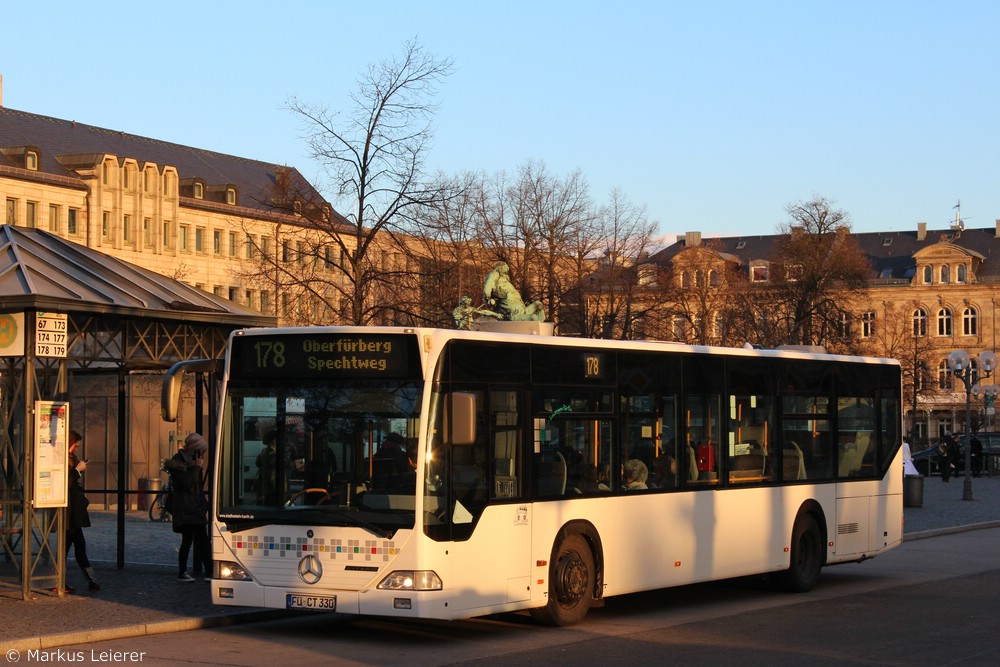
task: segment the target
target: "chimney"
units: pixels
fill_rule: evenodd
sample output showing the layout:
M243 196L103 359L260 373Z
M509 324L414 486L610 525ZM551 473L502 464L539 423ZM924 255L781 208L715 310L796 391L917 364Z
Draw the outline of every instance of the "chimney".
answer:
M685 232L685 246L690 247L699 246L701 243L701 232Z
M917 229L917 241L923 241L926 239L927 231L927 222L918 222Z
M1000 238L1000 219L995 219L995 228L996 226L995 236L996 238Z
M3 78L1 73L0 75L0 107L1 109L3 105L2 102L2 86Z

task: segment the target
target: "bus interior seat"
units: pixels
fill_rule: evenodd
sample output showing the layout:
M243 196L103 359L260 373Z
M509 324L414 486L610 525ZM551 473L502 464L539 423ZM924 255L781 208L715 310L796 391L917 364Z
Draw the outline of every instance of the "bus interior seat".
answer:
M697 462L697 457L694 448L689 443L686 448L687 462L687 480L697 480L699 477L699 472Z
M869 448L871 435L867 432L859 431L854 442L841 444L841 447L838 471L840 477L854 476L861 471L864 458Z
M763 454L743 454L745 455L734 456L729 459L730 465L730 479L738 480L744 478L749 478L760 477L764 475L764 469L766 461Z
M565 459L561 453L557 451L541 453L539 461L537 487L539 495L561 495L565 493L567 474L567 467Z
M805 473L804 458L801 450L797 444L793 441L789 441L783 451L783 479L787 481L790 480L803 480L807 478Z

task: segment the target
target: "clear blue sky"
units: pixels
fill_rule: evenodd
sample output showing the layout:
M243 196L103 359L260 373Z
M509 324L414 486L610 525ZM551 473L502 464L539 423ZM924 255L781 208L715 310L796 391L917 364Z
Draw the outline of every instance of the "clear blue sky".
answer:
M0 62L4 106L231 154L291 165L313 179L320 169L308 156L298 119L282 107L291 96L341 109L368 65L400 53L405 40L416 38L431 55L454 59L455 71L440 87L436 140L426 166L451 174L467 170L512 171L529 160L542 161L556 176L580 169L598 203L615 187L646 210L665 235L697 230L707 235L771 234L786 218L785 205L822 194L850 214L855 231L912 230L922 220L933 228L948 226L959 198L967 227L991 227L1000 214L1000 7L996 1L790 2L557 1L343 2L339 0L143 3L109 0L94 6L67 2L11 3L4 7Z

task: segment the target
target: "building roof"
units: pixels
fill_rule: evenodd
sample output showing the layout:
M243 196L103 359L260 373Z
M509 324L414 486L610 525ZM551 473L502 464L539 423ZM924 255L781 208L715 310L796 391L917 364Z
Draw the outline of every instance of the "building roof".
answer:
M983 262L975 269L978 281L1000 279L1000 230L992 228L958 230L953 228L930 230L921 228L910 232L870 232L853 234L872 265L872 280L910 282L918 265L915 256L918 252L942 242L950 243ZM733 255L746 267L754 260L771 260L776 254L776 247L781 235L769 235L713 238L702 240L698 234L689 234L687 238L712 247L716 251ZM687 247L687 239L683 238L652 256L649 261L666 265L680 252Z
M115 314L170 320L189 320L204 323L221 323L238 326L269 326L274 324L274 318L154 272L66 240L42 230L0 225L0 312L13 312L26 310Z
M49 175L70 185L74 181L83 182L72 168L73 163L95 164L106 154L138 160L139 164L154 163L162 170L164 166L176 167L180 179L201 179L208 186L234 185L239 193L239 206L253 210L270 211L275 184L280 178L287 188L290 181L300 199L316 205L323 201L321 195L293 168L172 143L66 120L0 107L0 167L23 167L11 150L31 146L39 151L38 175ZM66 160L67 156L76 156L77 160Z

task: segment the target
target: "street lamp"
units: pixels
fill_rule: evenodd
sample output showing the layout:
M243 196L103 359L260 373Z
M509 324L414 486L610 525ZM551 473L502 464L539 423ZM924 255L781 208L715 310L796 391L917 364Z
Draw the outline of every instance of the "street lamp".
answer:
M971 396L980 379L988 378L997 366L998 358L996 354L989 350L985 351L979 356L978 364L973 364L969 354L964 350L955 350L949 355L948 364L955 377L961 380L964 385L966 394L965 427L966 444L965 451L965 462L963 500L973 501L971 470Z

